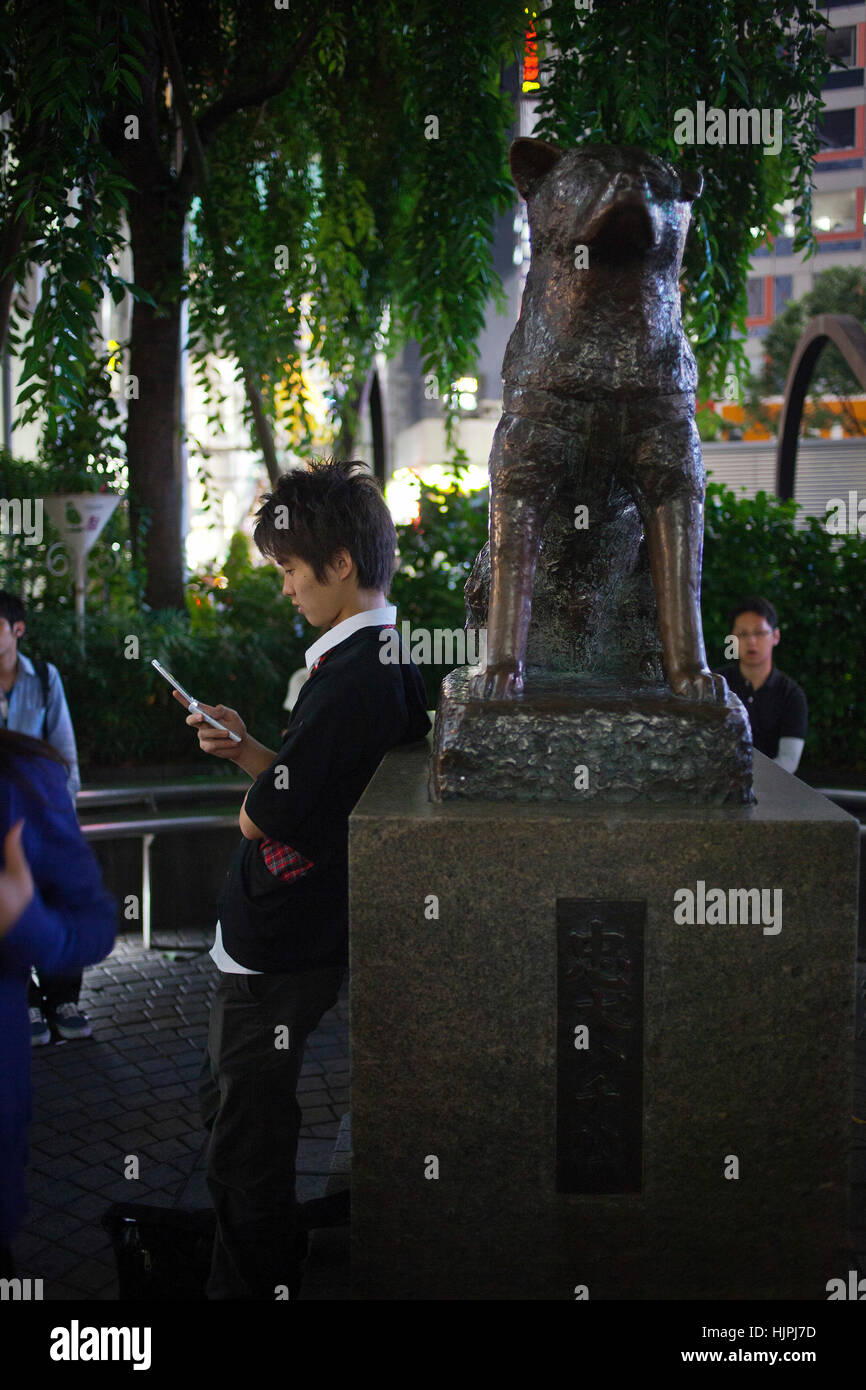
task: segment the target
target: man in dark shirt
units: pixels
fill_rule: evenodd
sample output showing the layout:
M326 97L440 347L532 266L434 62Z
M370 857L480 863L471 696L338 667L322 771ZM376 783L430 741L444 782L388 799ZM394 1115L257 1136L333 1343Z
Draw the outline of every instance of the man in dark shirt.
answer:
M257 513L254 542L284 570L283 592L314 627L325 630L305 654L309 675L294 706L281 749L276 753L251 738L237 713L223 706L201 707L242 737L240 743L191 714L202 749L237 762L253 780L240 814L241 842L231 862L221 897L212 957L221 974L213 1007L201 1087L202 1117L209 1128L208 1183L218 1218L208 1298L294 1298L301 1284L296 1249L295 1160L301 1116L295 1093L307 1036L336 1001L348 954L348 817L386 750L425 736L430 727L421 675L411 662L382 660L394 648L381 635L395 626L396 610L385 603L394 563L396 532L380 490L360 463L320 462L282 476Z
M737 660L719 670L747 710L751 726L754 747L791 773L795 772L799 763L807 733L808 717L806 696L799 684L773 666L772 654L780 639L776 610L766 599L750 595L740 603L732 614L731 632L737 643Z

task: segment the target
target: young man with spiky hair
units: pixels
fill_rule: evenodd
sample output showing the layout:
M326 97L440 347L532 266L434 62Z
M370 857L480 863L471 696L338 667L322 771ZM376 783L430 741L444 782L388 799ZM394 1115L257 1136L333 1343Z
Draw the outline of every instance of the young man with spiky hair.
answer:
M221 976L211 1013L201 1092L203 1120L210 1129L208 1181L218 1220L208 1293L210 1299L295 1297L300 1286L295 1190L295 1160L301 1116L295 1093L307 1036L336 1001L348 956L348 817L387 749L425 736L430 727L421 675L411 662L382 662L380 632L396 623L396 610L385 601L395 563L396 533L381 491L362 463L321 461L281 476L257 513L254 541L283 570L283 593L321 635L305 653L309 674L293 709L282 747L276 753L252 738L236 711L220 706L201 706L240 736L240 744L192 714L202 749L237 762L253 780L239 816L243 840L233 857L219 903L213 958Z

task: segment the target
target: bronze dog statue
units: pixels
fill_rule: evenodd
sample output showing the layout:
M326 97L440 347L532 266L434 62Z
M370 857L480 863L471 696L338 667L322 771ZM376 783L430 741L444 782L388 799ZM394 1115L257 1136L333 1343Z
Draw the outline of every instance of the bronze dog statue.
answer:
M543 592L550 622L537 662L542 668L648 677L653 653L646 639L647 604L641 597L641 567L648 555L665 674L673 694L692 701L725 703L727 684L707 667L700 610L704 472L695 418L696 363L682 327L678 281L693 199L699 195L702 178L634 147L588 144L568 152L536 139L517 139L509 151L513 180L528 204L533 256L518 320L503 361L504 401L490 456L490 540L466 586L471 626L487 621L487 668L475 681L478 693L490 698L512 697L523 690L534 593Z

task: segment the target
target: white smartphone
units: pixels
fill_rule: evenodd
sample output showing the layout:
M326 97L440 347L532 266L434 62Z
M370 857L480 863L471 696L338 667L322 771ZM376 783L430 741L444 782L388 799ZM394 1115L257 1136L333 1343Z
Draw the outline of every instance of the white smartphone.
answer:
M240 743L241 737L228 728L203 710L196 699L189 694L180 684L156 659L152 659L152 664L163 677L177 689L184 699L188 701L190 711L201 714L204 720L214 727L228 733L231 739Z

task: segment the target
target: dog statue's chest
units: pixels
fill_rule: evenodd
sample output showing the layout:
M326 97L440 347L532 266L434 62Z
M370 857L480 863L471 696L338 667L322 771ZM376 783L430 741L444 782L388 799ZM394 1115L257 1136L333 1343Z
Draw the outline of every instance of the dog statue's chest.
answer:
M644 395L695 394L698 374L694 357L682 328L676 285L634 279L630 287L617 286L614 293L606 293L604 280L593 286L575 285L573 269L570 276L542 264L532 266L525 289L521 314L507 346L502 372L505 383L538 388L575 399L632 398Z

